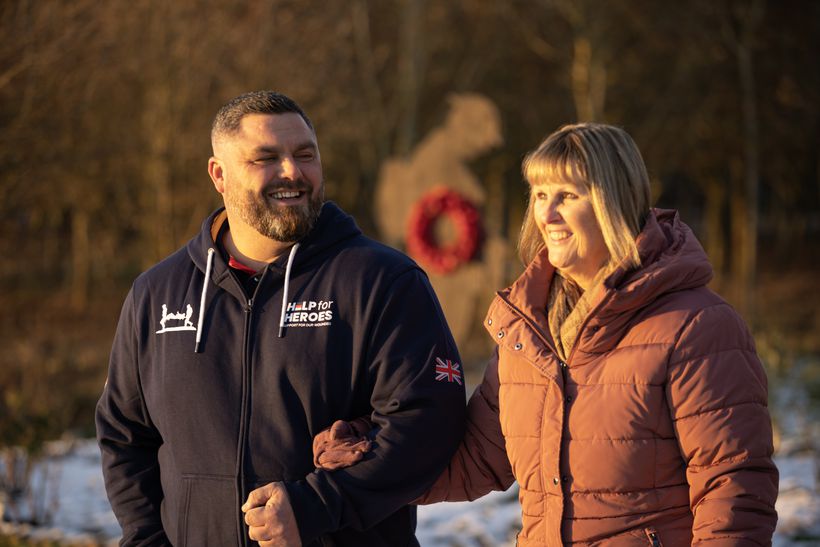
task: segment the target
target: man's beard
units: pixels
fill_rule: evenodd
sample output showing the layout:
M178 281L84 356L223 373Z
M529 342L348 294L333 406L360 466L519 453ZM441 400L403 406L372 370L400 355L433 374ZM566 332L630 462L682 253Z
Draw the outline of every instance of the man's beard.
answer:
M272 203L272 198L267 198L267 191L260 193L249 190L238 190L238 192L228 192L224 194L227 208L237 213L240 219L264 236L279 242L293 242L301 240L311 231L319 216L323 202L324 184L322 184L317 195L311 196L312 188L306 184L296 184L286 188L278 184L277 189L284 190L299 190L307 193L309 197L306 204L291 206L280 206Z

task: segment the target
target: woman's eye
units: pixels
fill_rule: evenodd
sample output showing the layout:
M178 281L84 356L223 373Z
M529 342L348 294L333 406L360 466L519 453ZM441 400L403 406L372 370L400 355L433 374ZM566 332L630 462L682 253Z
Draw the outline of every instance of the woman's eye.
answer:
M564 192L562 195L563 198L567 200L577 198L577 195L573 193L569 192Z

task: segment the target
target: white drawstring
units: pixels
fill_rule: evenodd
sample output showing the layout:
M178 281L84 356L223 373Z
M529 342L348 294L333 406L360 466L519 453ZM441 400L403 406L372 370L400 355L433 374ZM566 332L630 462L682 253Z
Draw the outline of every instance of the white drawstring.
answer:
M201 340L205 313L205 306L208 284L210 279L215 251L213 247L208 249L207 262L205 276L201 293L198 322L197 327L195 345L195 353L198 353Z
M299 246L299 243L295 243L291 249L286 267L283 293L282 308L281 313L278 337L282 339L284 332L285 321L287 302L288 304L288 297L289 283L292 265L296 252Z

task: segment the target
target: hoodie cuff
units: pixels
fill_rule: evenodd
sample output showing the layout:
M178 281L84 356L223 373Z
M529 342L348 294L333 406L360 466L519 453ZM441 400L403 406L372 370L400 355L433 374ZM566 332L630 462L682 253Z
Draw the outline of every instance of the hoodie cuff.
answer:
M292 509L296 520L302 544L307 545L324 534L334 531L338 528L330 514L327 507L319 495L306 480L284 482Z

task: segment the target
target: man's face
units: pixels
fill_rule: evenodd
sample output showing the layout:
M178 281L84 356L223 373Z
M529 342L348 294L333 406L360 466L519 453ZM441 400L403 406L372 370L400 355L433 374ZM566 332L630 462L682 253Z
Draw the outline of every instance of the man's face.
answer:
M223 136L214 143L214 155L209 165L209 170L217 190L221 193L231 223L242 222L266 237L281 242L294 242L304 237L310 230L318 217L324 198L324 187L320 155L315 135L298 113L278 114L250 114L242 118L239 130L234 134Z

